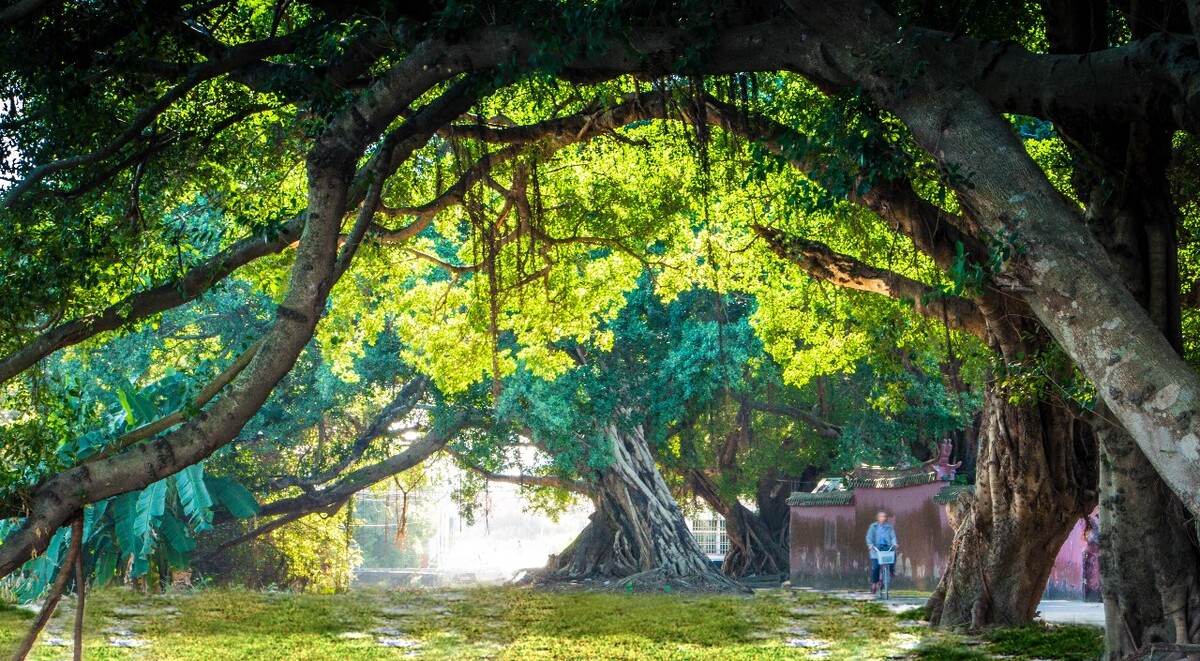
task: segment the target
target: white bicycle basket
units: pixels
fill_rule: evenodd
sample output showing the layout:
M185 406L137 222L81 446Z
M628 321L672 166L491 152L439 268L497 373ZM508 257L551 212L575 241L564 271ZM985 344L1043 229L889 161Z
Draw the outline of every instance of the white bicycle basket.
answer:
M880 565L889 564L895 564L895 551L877 551L878 561Z

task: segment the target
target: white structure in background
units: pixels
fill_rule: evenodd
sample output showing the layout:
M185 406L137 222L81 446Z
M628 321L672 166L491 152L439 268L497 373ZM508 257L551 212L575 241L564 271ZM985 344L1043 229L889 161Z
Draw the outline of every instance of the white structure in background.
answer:
M729 542L726 530L726 520L716 512L702 505L687 521L689 529L701 548L712 561L722 561L729 549Z
M559 552L571 542L588 523L591 512L590 503L582 502L566 511L555 521L545 514L531 510L520 494L520 486L494 482L483 496L483 501L476 510L475 523L471 525L461 516L458 505L450 498L449 489L432 504L434 511L428 512L435 532L426 542L430 568L445 574L467 577L471 575L482 581L506 580L519 570L544 566L549 555Z

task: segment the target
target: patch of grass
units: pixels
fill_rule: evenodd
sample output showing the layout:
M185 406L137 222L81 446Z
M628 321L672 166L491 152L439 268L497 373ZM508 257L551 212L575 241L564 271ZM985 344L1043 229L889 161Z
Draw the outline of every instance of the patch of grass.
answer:
M151 661L298 660L350 659L357 661L392 659L496 659L510 661L600 660L657 661L799 661L822 649L829 661L880 661L902 653L930 661L979 661L998 651L1033 646L1016 653L1059 659L1078 659L1044 651L1044 646L1071 644L1062 630L1022 631L1008 637L993 633L993 644L973 649L964 645L960 634L898 624L911 614L896 616L878 604L790 590L763 590L753 596L590 592L548 592L511 588L482 588L451 591L423 590L360 590L341 595L312 595L213 588L151 597L117 587L95 591L90 597L86 625L86 658L102 661L147 660ZM28 626L28 613L0 608L0 658L15 645ZM112 627L126 627L151 646L141 649L122 649L106 645ZM67 607L51 620L52 635L69 638L71 613ZM32 660L52 661L70 653L64 648L42 644L35 647ZM382 646L380 638L414 641L412 648Z
M0 616L5 618L12 617L20 619L34 619L37 615L28 609L18 607L14 604L0 601Z
M930 619L928 609L924 606L915 607L894 613L895 618L902 621L921 621Z
M998 629L988 633L986 637L991 644L990 650L999 654L1014 655L1020 658L1032 658L1053 659L1057 661L1091 661L1100 657L1104 648L1102 630L1095 627L1076 625L1055 626L1049 625L1031 625L1013 628Z
M977 650L965 646L960 643L935 643L919 647L915 653L915 657L924 661L986 661L989 657Z

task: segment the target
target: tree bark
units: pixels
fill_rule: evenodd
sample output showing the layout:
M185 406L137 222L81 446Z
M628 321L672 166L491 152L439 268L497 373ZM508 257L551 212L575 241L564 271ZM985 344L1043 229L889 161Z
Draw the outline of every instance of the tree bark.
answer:
M1182 503L1167 488L1128 433L1113 424L1101 428L1101 480L1100 523L1102 591L1105 608L1106 661L1120 661L1148 644L1161 642L1183 644L1200 640L1200 557L1195 536L1195 527Z
M783 575L789 573L789 560L787 551L763 519L736 499L729 499L721 494L712 478L702 470L693 469L689 474L692 490L725 520L729 548L721 567L721 572L729 577L738 578L754 575L760 576Z
M1042 401L1028 406L1015 406L993 385L986 390L975 495L961 495L952 519L956 529L945 572L928 604L931 621L940 626L977 628L998 624L1018 624L1032 621L1061 546L1078 520L1094 508L1094 444L1088 426L1066 408Z
M551 558L543 575L548 580L622 580L614 586L632 585L634 589L657 590L669 585L674 589L710 591L745 591L741 587L718 572L695 541L673 496L658 470L641 427L624 430L611 423L605 433L613 454L611 464L600 472L594 483L594 500L596 507L590 522L576 539L560 554Z
M1171 492L1131 435L1118 425L1102 422L1097 429L1100 442L1100 520L1101 576L1106 619L1106 660L1119 661L1151 643L1192 643L1200 641L1200 551L1195 528L1182 502ZM1171 131L1143 124L1097 127L1069 120L1055 123L1075 154L1074 186L1087 204L1087 221L1131 291L1177 352L1182 353L1182 339L1176 215L1167 176L1171 152ZM1100 406L1100 419L1109 418L1107 408Z
M811 0L789 0L789 5L829 43L828 61L861 84L877 101L907 125L915 140L945 168L964 208L982 229L1018 248L1017 257L1005 263L999 277L1021 297L1093 384L1116 418L1130 432L1149 461L1192 513L1200 515L1200 376L1180 358L1119 277L1103 248L1081 223L1078 209L1054 189L1043 171L1029 157L1006 119L943 60L929 65L918 52L896 48L897 36L905 31L873 3L856 1L833 6Z

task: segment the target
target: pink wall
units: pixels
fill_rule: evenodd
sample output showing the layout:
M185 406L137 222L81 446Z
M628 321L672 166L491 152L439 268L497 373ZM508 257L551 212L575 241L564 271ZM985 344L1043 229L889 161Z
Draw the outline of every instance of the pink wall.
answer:
M925 484L891 489L856 488L851 505L811 506L792 506L791 511L791 569L793 585L823 588L867 588L870 560L865 544L866 530L880 509L888 512L897 531L898 547L895 588L933 591L945 567L953 536L944 507L931 499L945 485L944 481ZM1099 599L1098 563L1084 555L1095 551L1095 534L1090 552L1081 520L1060 551L1045 594L1051 598Z
M944 507L933 502L932 498L946 483L937 482L894 489L856 488L851 505L837 506L791 507L791 563L793 584L820 587L867 587L870 560L865 543L866 530L880 509L888 511L897 530L898 546L895 586L900 589L933 590L943 570L952 537Z
M1098 536L1095 525L1098 515L1098 509L1090 517L1091 525L1081 519L1075 526L1059 552L1045 592L1046 598L1084 599L1091 601L1100 601L1100 588Z

